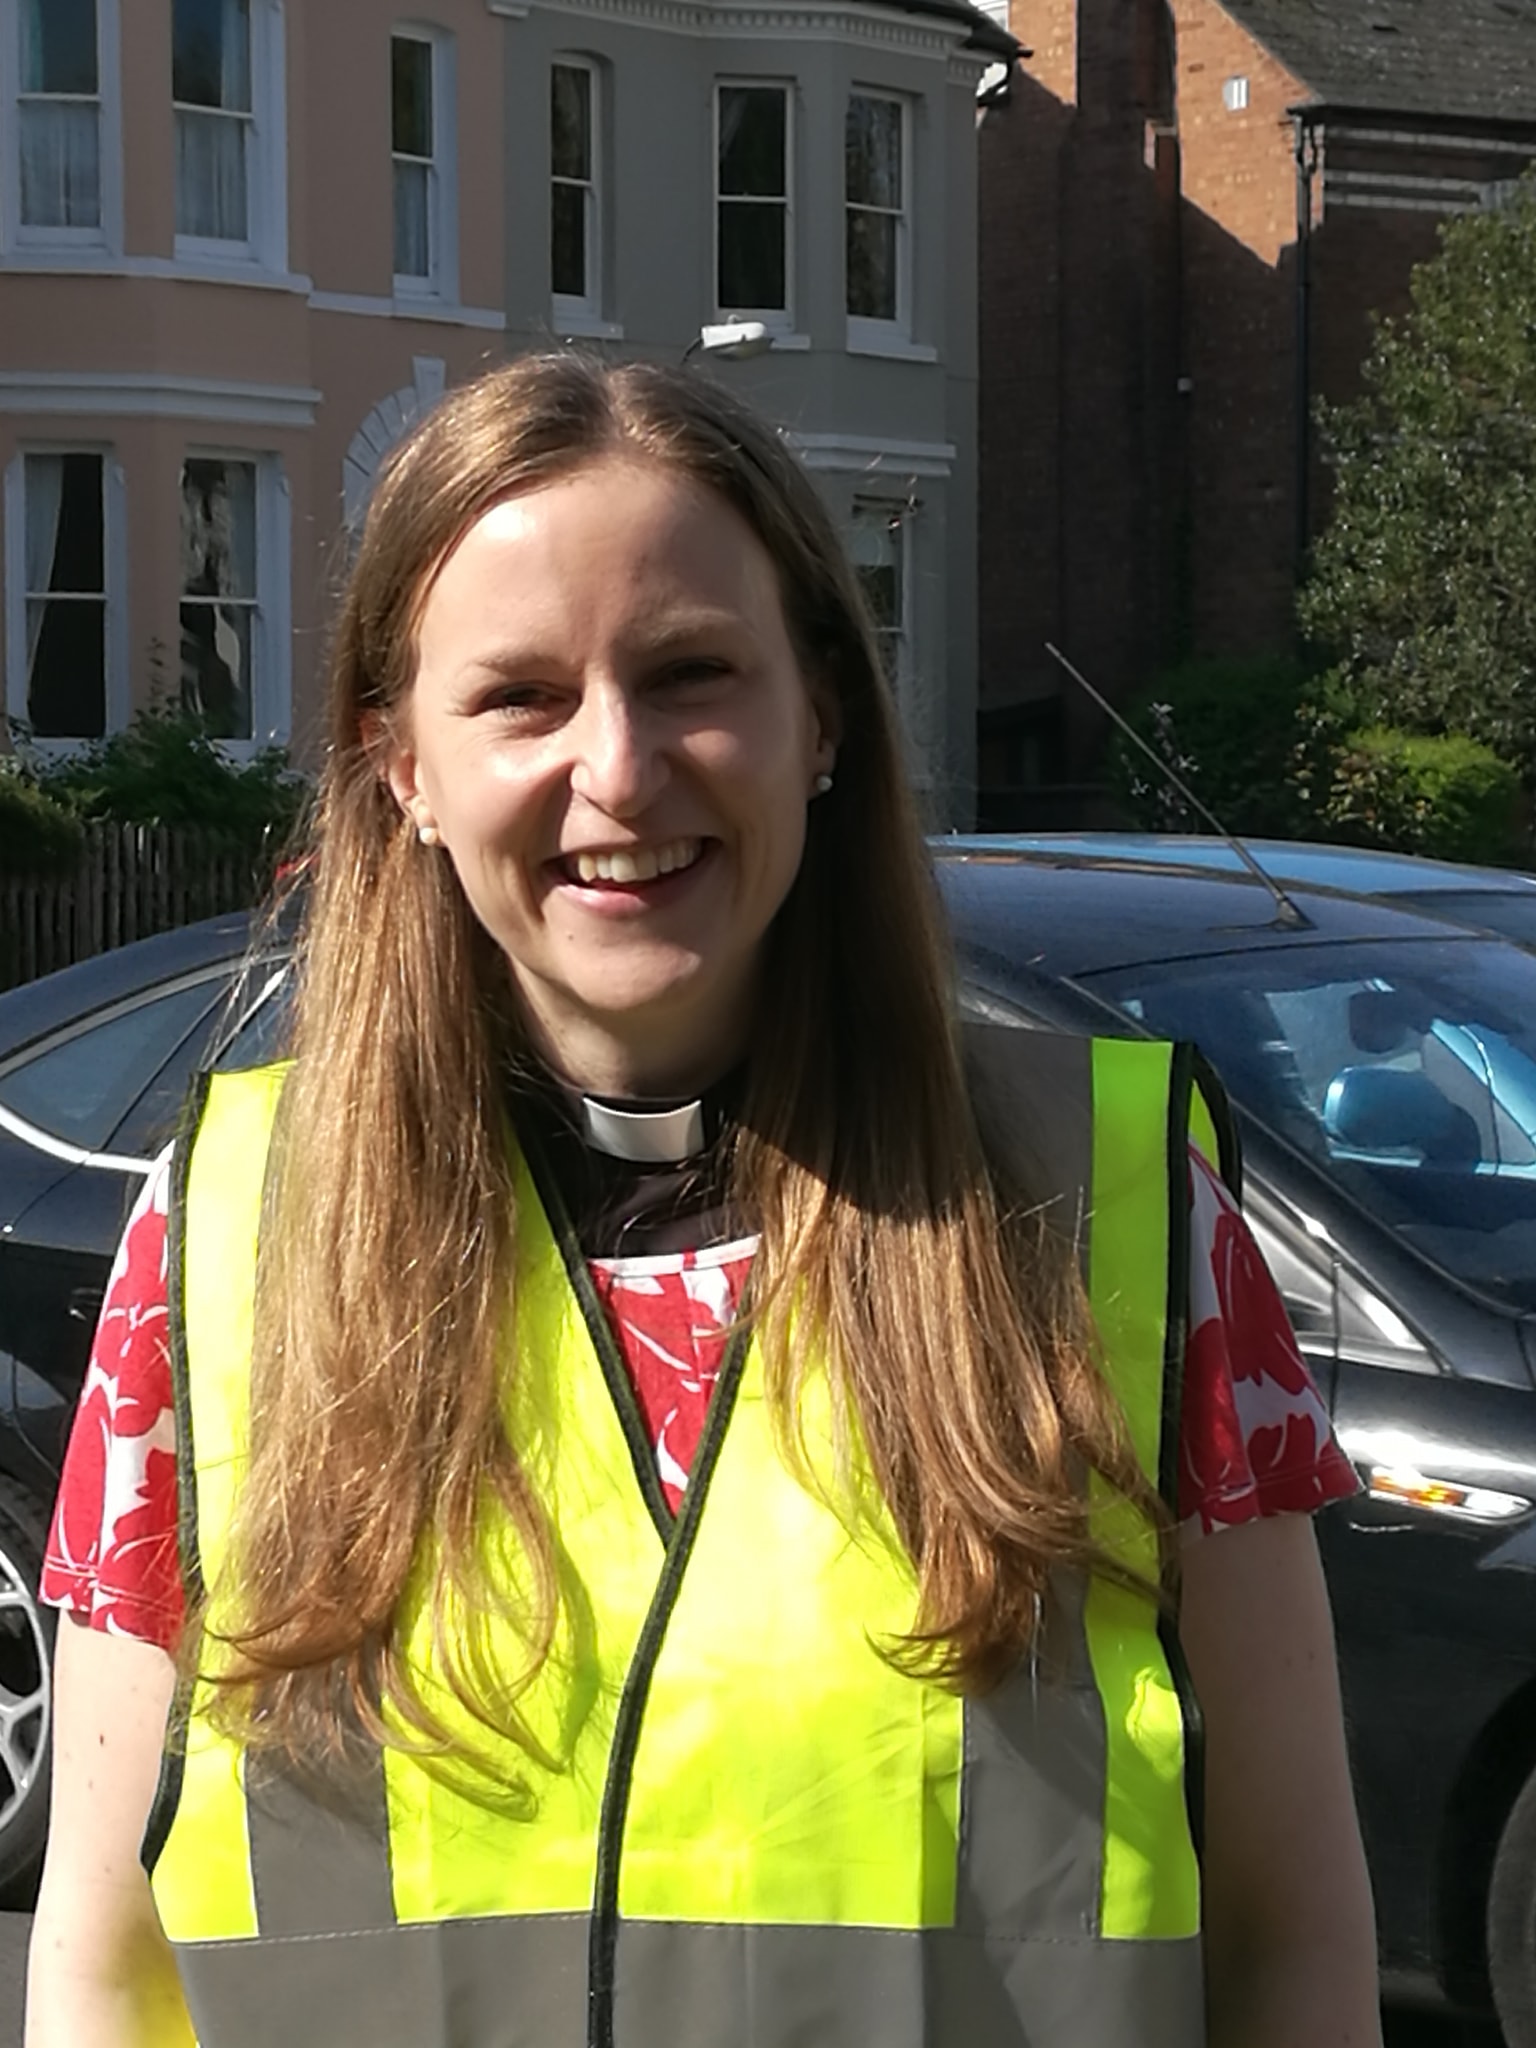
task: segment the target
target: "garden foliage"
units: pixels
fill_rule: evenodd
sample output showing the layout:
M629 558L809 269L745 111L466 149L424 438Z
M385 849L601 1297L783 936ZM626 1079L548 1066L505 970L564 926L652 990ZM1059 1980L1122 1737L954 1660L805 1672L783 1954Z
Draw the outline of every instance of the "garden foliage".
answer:
M49 755L29 745L26 733L12 726L16 752L0 758L0 867L11 873L47 874L67 865L78 852L83 825L106 822L198 828L239 850L270 856L293 834L306 802L307 784L289 768L282 749L264 749L248 760L232 760L207 733L200 719L176 707L153 705L138 712L124 730L65 755Z
M1426 734L1464 734L1493 748L1536 790L1536 178L1533 172L1512 187L1504 209L1459 216L1444 227L1439 255L1414 273L1410 312L1379 327L1358 401L1320 411L1335 482L1330 520L1316 547L1314 573L1300 600L1303 627L1332 663L1363 727L1390 726Z

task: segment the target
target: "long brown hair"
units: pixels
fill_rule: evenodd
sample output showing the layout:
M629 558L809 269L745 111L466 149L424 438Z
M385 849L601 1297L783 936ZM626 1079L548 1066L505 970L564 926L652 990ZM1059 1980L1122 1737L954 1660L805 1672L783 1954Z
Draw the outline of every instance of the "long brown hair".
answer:
M473 918L446 859L423 850L380 777L369 725L408 714L416 623L436 570L491 504L617 452L660 463L717 493L746 521L777 566L787 622L806 678L838 731L836 788L810 807L804 862L771 931L732 1171L740 1203L762 1231L752 1296L783 1453L812 1481L797 1423L813 1351L827 1374L847 1472L859 1442L917 1570L918 1606L899 1660L959 1687L989 1683L1027 1643L1053 1566L1094 1566L1082 1476L1090 1465L1150 1511L1152 1504L1093 1356L1072 1254L1030 1211L1001 1201L968 1102L952 1015L952 971L888 692L858 589L828 514L797 460L767 425L697 374L556 355L521 359L448 396L400 449L380 478L341 607L330 666L330 751L319 800L294 1034L297 1062L283 1098L259 1256L250 1464L237 1509L226 1584L213 1590L219 1637L236 1659L216 1711L241 1739L312 1756L335 1748L359 1717L377 1736L441 1746L445 1734L405 1661L396 1626L409 1575L430 1552L440 1652L453 1693L483 1723L536 1748L517 1701L554 1642L564 1598L547 1519L502 1424L515 1217L500 1078L519 1029L505 963ZM515 1620L527 1652L520 1672L494 1669L472 1622L492 1601L478 1542L489 1501L508 1518L524 1559Z

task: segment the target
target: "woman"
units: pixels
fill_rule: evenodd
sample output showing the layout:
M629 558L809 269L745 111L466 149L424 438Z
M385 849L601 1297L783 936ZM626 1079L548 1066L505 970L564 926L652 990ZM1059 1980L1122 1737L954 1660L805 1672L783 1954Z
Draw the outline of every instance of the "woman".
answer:
M811 486L773 434L700 378L559 356L520 362L447 399L381 478L342 611L291 1068L217 1078L177 1155L169 1201L152 1193L125 1240L61 1497L48 1590L61 1605L54 1821L32 1952L30 2048L150 2042L522 2044L1110 2044L1325 2048L1377 2040L1368 1889L1352 1815L1323 1589L1304 1509L1352 1485L1229 1197L1183 1052L954 1030L946 962L889 706L851 575ZM1232 1389L1229 1348L1289 1450L1256 1476ZM1182 1542L1182 1656L1157 1587L1175 1514L1203 1533ZM1205 1709L1203 1765L1181 1666Z

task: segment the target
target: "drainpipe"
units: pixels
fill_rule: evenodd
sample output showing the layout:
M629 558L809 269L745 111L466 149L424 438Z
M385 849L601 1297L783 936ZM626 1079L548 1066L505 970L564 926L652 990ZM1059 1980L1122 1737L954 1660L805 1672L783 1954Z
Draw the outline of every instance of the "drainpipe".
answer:
M1311 447L1310 414L1312 393L1311 356L1311 243L1314 183L1319 164L1319 137L1312 123L1313 108L1294 109L1297 214L1295 336L1295 527L1294 536L1295 570L1298 583L1304 572L1310 540L1311 496Z

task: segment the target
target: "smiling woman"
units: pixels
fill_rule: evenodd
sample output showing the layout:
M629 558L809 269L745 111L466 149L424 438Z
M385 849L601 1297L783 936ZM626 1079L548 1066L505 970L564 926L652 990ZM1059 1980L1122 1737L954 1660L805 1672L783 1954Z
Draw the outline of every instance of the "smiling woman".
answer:
M689 478L620 454L491 508L467 532L434 580L417 625L418 668L409 701L383 741L389 783L404 812L449 856L471 908L507 959L537 1051L554 1068L606 1094L699 1092L744 1055L763 940L801 864L807 802L835 754L790 640L772 560L743 518Z
M216 1076L126 1239L50 1555L61 1628L54 1831L35 1931L29 2048L373 2042L380 2048L793 2048L1342 2047L1375 2039L1369 1899L1349 1802L1326 1610L1304 1510L1353 1486L1220 1169L1234 1171L1221 1096L1185 1047L956 1027L949 966L875 637L828 514L779 436L700 377L559 355L518 362L449 397L396 452L374 495L333 644L330 749L309 880L291 1063ZM176 1448L175 1480L123 1517L116 1417L132 1411L144 1444ZM180 1527L176 1584L132 1641L100 1618L134 1611L130 1582ZM1284 1418L1294 1458L1247 1459L1243 1413ZM1207 1709L1203 1917L1196 1702Z

